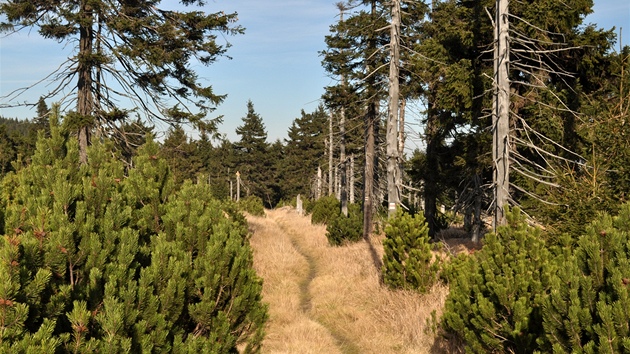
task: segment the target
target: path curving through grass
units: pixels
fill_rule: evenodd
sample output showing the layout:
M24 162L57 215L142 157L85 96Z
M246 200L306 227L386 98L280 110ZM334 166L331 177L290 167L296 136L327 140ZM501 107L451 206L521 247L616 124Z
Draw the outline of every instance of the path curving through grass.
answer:
M436 344L434 333L425 330L433 310L440 314L447 292L445 286L438 286L428 295L385 289L379 282L379 273L374 264L374 257L382 257L381 238L374 238L370 245L364 242L340 247L330 247L325 236L325 225L311 225L310 217L298 215L293 209L284 208L276 210L267 210L265 217L246 216L252 235L250 241L254 254L254 267L263 280L263 301L269 304L270 319L267 324L267 334L262 347L262 353L339 353L343 354L366 353L448 353L453 351Z

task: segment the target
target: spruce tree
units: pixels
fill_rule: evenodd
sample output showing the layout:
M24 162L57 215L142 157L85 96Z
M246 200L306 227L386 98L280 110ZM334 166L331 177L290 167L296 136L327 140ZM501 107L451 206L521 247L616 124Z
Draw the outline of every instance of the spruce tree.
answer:
M76 111L70 117L72 129L78 132L81 163L87 163L86 151L93 127L116 126L116 121L108 113L119 111L118 98L131 99L132 103L146 111L149 118L174 123L191 122L201 128L214 128L216 121L205 121L206 115L225 98L214 93L211 87L201 83L194 69L197 64L209 65L226 52L226 47L217 43L217 34L240 34L244 30L235 24L237 13L227 14L223 12L209 13L202 11L180 11L159 6L161 1L142 1L125 2L115 5L103 0L62 1L40 0L27 2L12 0L0 3L0 13L3 17L0 30L6 32L35 29L45 38L68 43L75 49L73 56L54 73L60 82L46 97L51 97L69 88L76 96ZM205 1L197 0L180 1L183 6L203 6ZM115 81L121 88L111 86L109 81Z
M243 124L235 129L240 138L239 141L234 143L235 168L240 174L242 182L245 187L240 190L247 195L253 195L262 199L267 207L274 207L269 202L272 193L271 184L273 178L270 174L270 170L271 162L268 155L269 145L266 140L267 134L262 118L255 110L252 102L248 100L247 107L247 114L242 119Z

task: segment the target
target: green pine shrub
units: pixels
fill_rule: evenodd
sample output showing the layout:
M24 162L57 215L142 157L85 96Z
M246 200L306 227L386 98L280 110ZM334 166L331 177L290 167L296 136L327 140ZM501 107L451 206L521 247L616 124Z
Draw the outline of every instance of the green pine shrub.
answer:
M311 224L327 224L335 217L340 213L341 206L339 201L337 200L335 196L327 196L319 199L314 202L312 206L311 219Z
M442 262L437 255L432 252L432 247L428 233L428 226L422 214L411 215L407 213L398 212L396 216L390 219L385 227L386 238L383 242L384 253L382 270L384 283L391 288L411 289L425 294L437 281Z
M209 185L185 183L176 192L164 161L158 158L159 144L150 141L140 149L132 168L127 171L108 143L98 143L88 149L89 164L78 166L78 143L61 130L54 116L51 120L51 138L39 140L31 164L3 178L0 205L4 206L4 226L0 242L0 353L177 352L235 353L239 347L247 352L259 352L267 310L261 299L262 281L255 273L245 220L212 198Z
M261 198L257 196L251 195L244 198L240 199L237 204L240 210L248 213L255 216L264 216L265 212L263 202Z
M496 233L487 234L484 238L484 244L481 250L471 255L461 255L452 261L445 273L451 290L446 301L442 322L443 328L455 336L460 336L466 344L467 351L477 353L509 352L516 353L531 353L540 349L539 341L544 335L543 324L543 307L545 296L549 291L550 284L549 275L554 273L554 257L545 244L540 229L528 225L520 211L516 209L507 212L508 225L499 227Z
M330 245L337 246L350 242L350 243L359 241L362 239L363 225L363 215L358 204L350 204L348 208L348 217L344 216L339 210L337 214L330 219L327 225L327 231L326 236Z
M583 353L630 353L630 204L624 204L620 210L619 215L614 218L606 214L602 214L586 228L586 234L579 238L573 252L570 251L571 239L565 236L565 245L562 260L557 272L552 278L551 292L545 303L543 316L547 342L554 353L578 352Z

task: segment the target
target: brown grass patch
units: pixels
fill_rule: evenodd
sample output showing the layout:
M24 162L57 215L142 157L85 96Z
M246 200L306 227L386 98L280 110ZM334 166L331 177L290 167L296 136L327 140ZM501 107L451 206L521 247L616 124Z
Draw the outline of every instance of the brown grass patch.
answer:
M270 320L267 327L267 336L263 345L263 353L447 353L452 351L444 341L435 342L436 335L431 330L431 312L440 317L448 289L443 285L436 285L426 296L411 292L390 290L380 284L380 270L376 268L371 253L375 252L378 257L382 257L382 237L373 237L371 247L365 242L339 247L329 247L325 234L325 226L310 224L310 217L301 216L291 209L267 211L267 218L248 217L253 233L251 241L254 252L254 261L257 272L264 278L263 295L270 308Z

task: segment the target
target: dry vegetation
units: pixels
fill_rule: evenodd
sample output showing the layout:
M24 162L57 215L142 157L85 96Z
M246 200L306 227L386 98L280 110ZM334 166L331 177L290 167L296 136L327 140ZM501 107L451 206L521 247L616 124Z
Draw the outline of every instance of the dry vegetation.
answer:
M263 296L265 302L269 304L270 319L267 326L267 334L263 347L263 353L446 353L453 352L443 341L437 339L430 326L433 311L440 315L448 290L444 285L437 285L427 296L409 292L388 290L380 284L380 273L375 264L382 256L381 238L374 238L371 245L365 242L341 247L328 246L324 226L310 225L310 217L299 216L293 209L284 209L268 211L266 217L247 217L253 234L251 241L254 251L254 261L257 272L264 278Z

